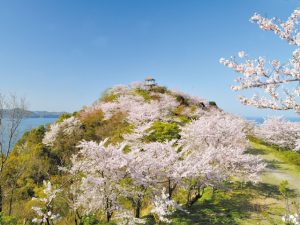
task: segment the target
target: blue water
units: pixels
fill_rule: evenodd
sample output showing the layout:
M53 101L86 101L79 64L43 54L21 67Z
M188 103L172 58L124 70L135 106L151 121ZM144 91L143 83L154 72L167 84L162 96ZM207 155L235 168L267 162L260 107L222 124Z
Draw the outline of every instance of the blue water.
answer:
M20 133L24 134L23 133L39 126L40 125L44 125L52 123L56 121L58 119L56 118L27 118L23 120L20 126Z
M12 141L12 144L11 149L15 143L20 139L25 132L37 127L40 125L44 125L52 123L56 121L58 119L56 118L25 118L21 123L17 131L17 132ZM2 143L4 147L4 152L8 147L8 136L7 131L6 133L4 129L3 139L4 138ZM4 122L5 124L5 119Z
M263 122L265 118L261 117L246 117L245 116L246 120L255 122L259 124L263 123ZM292 122L300 122L300 117L284 117L284 119L285 119Z
M20 125L17 133L17 137L14 142L15 142L20 138L21 138L23 134L27 131L29 131L34 128L36 128L40 125L44 125L52 123L56 121L58 119L56 118L27 118L23 120Z

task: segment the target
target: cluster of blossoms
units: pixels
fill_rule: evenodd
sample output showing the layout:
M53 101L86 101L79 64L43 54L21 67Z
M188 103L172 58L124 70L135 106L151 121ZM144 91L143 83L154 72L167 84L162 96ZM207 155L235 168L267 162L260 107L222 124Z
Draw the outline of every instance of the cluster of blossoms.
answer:
M147 101L141 96L134 94L129 94L123 95L124 91L116 91L114 88L112 93L120 95L115 101L109 102L101 102L93 106L86 109L84 113L92 112L95 110L101 110L105 114L105 119L109 119L116 112L121 112L126 114L128 122L134 124L138 124L146 122L144 121L150 122L156 120L163 120L167 118L170 112L176 108L179 104L173 96L162 94L156 94L157 100L153 100Z
M166 121L170 119L170 114L180 105L180 101L175 97L181 97L188 101L189 104L196 106L192 109L189 107L185 107L183 114L190 116L200 116L203 112L203 107L208 107L208 102L202 98L191 96L179 91L174 90L167 93L161 94L163 93L148 92L151 98L145 101L144 97L141 95L139 95L135 92L140 90L144 91L146 90L142 83L135 83L129 86L121 85L115 86L108 91L106 95L112 95L117 97L113 100L108 102L99 102L90 107L85 108L82 113L83 115L91 113L98 110L99 111L101 110L104 114L105 119L110 119L115 112L121 112L126 114L128 122L139 126L146 123L150 123L156 120Z
M188 147L193 150L187 157L187 161L191 163L194 167L191 172L199 173L201 170L201 177L211 177L217 180L223 180L229 176L240 176L248 180L254 181L258 179L258 175L263 169L265 165L257 156L250 155L245 153L248 147L248 143L246 136L251 129L253 127L242 119L238 117L221 112L216 114L203 116L182 128L180 144ZM210 178L206 182L210 183Z
M236 79L238 85L231 88L236 91L247 89L262 89L265 94L255 94L252 98L240 97L240 99L243 104L255 106L259 108L268 108L278 110L285 110L292 109L300 113L300 106L298 102L299 101L300 91L299 83L300 79L300 48L300 33L297 28L299 24L300 10L296 9L291 15L286 22L281 22L274 18L271 19L265 18L258 14L251 17L251 22L258 24L261 29L269 31L272 31L282 39L286 40L289 44L297 46L290 60L286 63L282 63L278 60L271 60L268 64L263 56L256 59L249 59L244 51L239 52L238 55L240 59L245 59L245 62L239 62L235 56L228 59L221 58L220 63L242 75L242 76Z
M299 219L299 215L297 213L288 215L282 217L282 221L288 224L297 225L299 225L300 224Z
M141 142L141 137L146 134L145 127L148 123L139 123L141 128L139 133L134 135L124 135L124 142L119 145L108 145L106 141L98 143L91 141L83 141L78 145L79 151L72 159L72 165L70 172L75 174L85 175L80 179L76 194L76 207L84 209L87 214L101 209L106 214L108 221L116 213L123 213L123 209L120 200L125 198L131 201L137 212L135 216L139 217L139 211L146 196L152 200L153 208L152 212L160 221L168 222L168 217L174 210L178 208L172 200L172 195L177 187L186 187L189 191L189 201L194 196L198 196L197 190L209 186L216 186L229 177L238 176L244 179L253 181L257 179L259 174L265 166L258 157L244 154L248 144L246 140L247 123L240 118L221 112L210 115L208 114L184 126L180 134L181 138L172 141L158 142ZM130 152L124 153L124 147L129 147ZM167 187L168 193L158 194ZM128 223L135 223L128 219ZM197 180L196 185L192 181Z
M210 186L216 188L221 186L222 182L232 177L238 177L244 180L256 181L260 173L264 168L264 163L256 156L245 154L248 144L246 137L247 133L252 127L242 119L223 112L216 107L210 106L208 102L202 99L190 96L178 91L171 91L157 87L159 91L147 90L138 82L129 86L119 85L109 90L105 99L83 110L81 115L102 111L105 120L112 118L116 114L121 113L125 115L124 120L135 128L128 133L122 134L120 143L109 144L108 139L100 142L82 140L77 146L78 150L71 159L70 168L64 170L71 174L74 179L72 183L72 206L74 210L89 214L101 211L105 214L108 222L114 218L122 224L132 225L146 222L139 217L145 200L150 204L151 211L158 223L163 222L169 223L171 214L176 210L181 210L180 206L173 201L173 197L179 189L187 189L186 205L191 206L202 196L204 189ZM82 123L77 119L72 117L51 126L43 141L47 146L52 146L58 135L69 136L79 131ZM146 139L153 133L152 126L157 122L168 125L175 124L177 128L174 132L178 132L170 139L158 139L151 141ZM134 215L124 205L124 199L131 203L134 210ZM180 119L185 116L184 120Z
M47 131L43 139L43 144L47 145L48 146L53 146L54 143L58 135L62 135L70 137L75 133L79 131L81 124L80 120L74 117L70 117L70 118L65 119L61 122L52 124L51 123L49 131Z
M257 126L254 131L255 136L256 136L266 142L272 144L276 145L280 147L285 148L296 151L300 151L300 123L298 122L291 122L279 117L273 117L265 120L262 124Z
M172 215L173 212L178 208L176 203L174 200L170 199L168 195L165 190L164 188L161 193L161 195L156 195L154 198L154 202L153 200L154 207L151 211L154 215L158 217L158 220L162 222L169 223L172 221L168 219L167 216Z
M59 189L53 189L51 184L48 180L48 182L44 182L45 189L43 191L45 195L45 197L39 198L33 198L33 200L38 202L40 206L41 207L32 207L32 208L37 215L37 217L32 220L32 222L42 224L50 224L54 221L56 221L60 220L60 215L53 212L53 201L56 197L57 193L61 192L60 191Z
M132 214L133 213L127 210L125 210L119 214L118 217L118 219L121 221L117 224L120 225L134 225L139 224L139 225L147 223L146 222L146 220L144 219L139 218L135 218Z

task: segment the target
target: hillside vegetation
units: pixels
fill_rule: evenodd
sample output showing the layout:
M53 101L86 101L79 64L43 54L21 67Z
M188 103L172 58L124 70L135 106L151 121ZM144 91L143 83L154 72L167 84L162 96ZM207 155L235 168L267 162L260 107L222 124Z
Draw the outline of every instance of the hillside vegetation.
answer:
M252 125L239 118L224 112L214 103L157 85L146 87L141 83L135 83L129 86L121 85L107 90L94 104L72 114L62 114L57 122L46 127L41 126L25 133L15 146L9 157L9 162L5 172L5 186L4 211L1 218L1 224L125 224L241 224L245 218L253 221L253 215L259 216L259 221L267 221L259 202L255 202L270 191L270 198L282 198L278 186L258 181L267 163L253 153L249 154L249 145L247 137L252 132ZM280 202L278 210L273 211L280 217L284 208Z

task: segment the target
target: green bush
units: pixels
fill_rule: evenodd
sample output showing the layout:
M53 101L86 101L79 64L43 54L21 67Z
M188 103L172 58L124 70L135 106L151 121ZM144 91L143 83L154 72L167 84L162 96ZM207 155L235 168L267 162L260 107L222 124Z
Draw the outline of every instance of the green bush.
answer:
M59 123L64 121L62 120L64 120L69 118L73 115L69 113L64 113L65 114L61 114L59 117L56 122Z
M175 123L170 123L158 121L155 121L152 125L147 131L151 133L147 136L145 138L146 141L153 142L157 141L160 142L169 141L175 139L179 139L180 137L179 132L180 134L180 129L178 125Z
M6 216L2 214L4 213L0 213L0 224L3 225L17 225L17 219L13 217L9 216Z
M115 225L115 223L112 223L102 222L97 219L95 215L85 215L87 216L83 216L81 219L81 224L84 225Z
M216 102L212 101L209 101L209 105L212 106L217 106Z
M136 94L143 97L145 101L150 101L152 99L150 94L149 91L141 89L136 89L135 92Z

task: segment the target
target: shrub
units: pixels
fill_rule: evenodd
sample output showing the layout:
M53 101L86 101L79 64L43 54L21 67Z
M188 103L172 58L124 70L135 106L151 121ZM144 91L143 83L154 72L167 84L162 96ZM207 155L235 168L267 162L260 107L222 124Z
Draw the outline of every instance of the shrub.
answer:
M180 137L179 132L180 134L180 129L178 125L175 123L170 123L158 121L155 121L152 125L148 130L150 133L151 134L145 137L146 141L153 142L157 141L159 142L163 142L167 140L169 141L173 139L179 139Z

